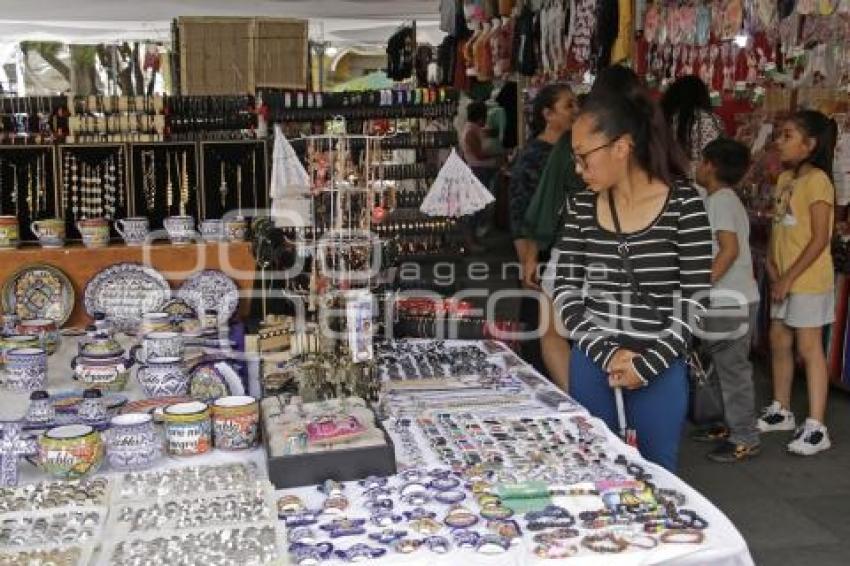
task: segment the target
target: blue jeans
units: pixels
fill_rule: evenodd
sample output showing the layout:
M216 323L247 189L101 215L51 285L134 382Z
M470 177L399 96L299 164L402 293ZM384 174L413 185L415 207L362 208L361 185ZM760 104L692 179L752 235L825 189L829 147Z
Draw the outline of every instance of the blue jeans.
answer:
M636 430L639 450L643 457L675 473L677 465L679 446L687 413L688 401L688 390L687 369L683 360L677 359L664 373L651 380L647 387L635 390L624 390L624 405L628 426ZM570 394L594 416L603 420L612 431L619 434L619 426L614 391L609 385L607 372L595 364L581 351L574 349L570 359Z

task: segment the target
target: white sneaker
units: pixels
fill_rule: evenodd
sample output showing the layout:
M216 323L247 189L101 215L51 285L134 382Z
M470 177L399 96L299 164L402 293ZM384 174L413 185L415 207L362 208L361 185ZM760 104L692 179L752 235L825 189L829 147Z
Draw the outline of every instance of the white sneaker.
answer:
M757 426L760 432L785 431L791 431L795 429L795 418L792 412L783 408L778 401L773 401L769 406L765 407L762 411L761 417L757 420Z
M810 418L805 421L804 426L798 428L792 441L787 446L789 452L800 455L807 456L813 455L830 448L831 444L826 426L815 420Z

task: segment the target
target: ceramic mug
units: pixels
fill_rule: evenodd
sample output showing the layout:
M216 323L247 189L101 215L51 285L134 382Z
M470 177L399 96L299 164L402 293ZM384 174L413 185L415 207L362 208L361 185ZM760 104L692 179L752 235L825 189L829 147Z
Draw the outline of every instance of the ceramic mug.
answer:
M90 426L81 424L73 424L52 428L38 439L38 452L37 461L42 470L55 478L65 480L75 480L96 472L101 466L104 455L104 446L100 434Z
M113 417L110 421L110 428L105 432L107 461L112 469L120 471L136 471L148 468L161 458L162 452L162 442L160 436L155 428L152 415L144 413L128 413Z
M247 234L248 222L244 217L238 216L225 221L225 234L226 240L234 242L237 241L245 241Z
M120 219L115 221L115 228L117 232L124 240L126 245L131 246L140 246L146 243L150 231L148 218L142 217L132 217L130 218Z
M43 348L35 347L10 349L6 354L5 386L8 390L27 393L37 390L47 390L47 354Z
M0 249L12 249L18 246L20 237L19 234L19 224L16 216L0 216Z
M100 388L91 388L84 391L82 400L77 407L77 416L85 422L91 424L97 424L107 419L108 413Z
M259 415L259 407L256 399L249 396L230 396L220 398L214 402L212 409L214 447L225 450L242 450L254 448L258 443Z
M92 218L90 219L84 219L77 222L77 227L82 237L83 244L88 248L102 248L108 246L110 237L110 230L108 221L104 218Z
M212 428L208 404L198 401L179 403L167 406L164 410L165 433L168 453L174 456L193 456L208 452L212 446Z
M142 362L159 358L177 358L182 359L184 354L184 345L181 333L170 331L156 331L145 334L142 339L142 343L133 347L130 354L132 358Z
M222 220L218 219L209 219L201 222L200 229L201 234L204 240L213 242L225 239L224 228L224 224Z
M24 348L36 348L40 347L40 341L37 336L13 334L0 338L0 367L4 367L8 358L6 358L8 352L13 349Z
M139 366L136 376L145 393L149 397L160 397L186 395L189 389L189 376L180 358L173 357L171 358L154 358Z
M195 237L195 222L193 217L189 216L169 216L164 221L164 226L172 243L176 245L183 245L191 243Z
M18 326L18 334L23 335L34 336L38 338L41 347L47 351L48 355L52 355L58 350L61 338L56 322L49 319L32 319L21 321Z
M47 248L59 248L64 246L66 234L66 226L64 220L56 218L57 219L36 220L30 224L31 230L38 239L42 247Z
M150 312L143 315L141 323L139 327L138 334L143 335L153 332L160 331L167 331L171 330L171 318L169 314L164 312Z
M43 390L37 390L31 393L29 403L26 414L25 419L28 423L37 423L42 424L52 422L55 418L55 408L47 392Z

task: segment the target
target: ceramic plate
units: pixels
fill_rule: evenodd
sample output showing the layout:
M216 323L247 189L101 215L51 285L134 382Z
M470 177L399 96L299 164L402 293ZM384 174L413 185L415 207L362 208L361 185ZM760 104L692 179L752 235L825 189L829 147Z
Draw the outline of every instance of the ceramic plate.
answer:
M20 269L4 282L2 293L3 312L14 312L21 320L32 319L51 319L61 326L69 319L74 307L75 295L72 283L66 274L58 268L45 264L31 264Z
M142 317L145 313L161 311L162 307L171 297L171 290L165 278L153 268L135 263L119 263L103 270L87 283L84 294L84 302L87 313L91 316L96 312L103 312L120 332L134 331Z
M177 294L183 300L193 307L199 316L203 316L206 310L213 309L217 310L220 324L226 324L237 311L239 299L239 290L234 280L219 270L204 270L193 275L182 284Z
M82 401L84 391L65 391L57 393L51 393L50 398L57 413L75 413L77 405ZM108 410L113 411L127 404L128 398L122 394L108 393L103 393L103 399Z

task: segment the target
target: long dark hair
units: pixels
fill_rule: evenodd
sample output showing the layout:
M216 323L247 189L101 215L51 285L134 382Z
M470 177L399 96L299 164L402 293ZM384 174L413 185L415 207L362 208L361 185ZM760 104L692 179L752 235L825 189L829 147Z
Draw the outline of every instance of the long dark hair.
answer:
M538 92L533 101L532 117L530 127L532 137L536 137L542 133L546 127L546 121L544 115L544 110L553 108L562 95L566 93L572 95L572 91L568 84L562 83L553 83L545 86Z
M635 71L630 68L620 64L617 64L606 67L598 72L590 91L590 95L594 96L607 93L614 94L622 94L629 95L635 90L641 87L641 83L639 78Z
M707 86L698 76L688 75L679 78L671 84L664 94L661 100L661 106L665 117L669 124L677 123L675 138L684 150L690 153L692 141L691 136L694 124L700 111L711 112L710 94Z
M681 150L672 138L670 129L658 105L643 88L637 88L629 95L606 92L586 99L580 113L594 117L597 132L603 133L610 141L629 134L632 138L634 157L637 162L650 176L672 186L686 175L686 159Z
M824 171L833 180L833 161L838 131L837 122L818 111L812 110L801 110L791 116L790 121L796 125L807 136L815 139L816 144L807 158L797 166L798 168L807 163Z

